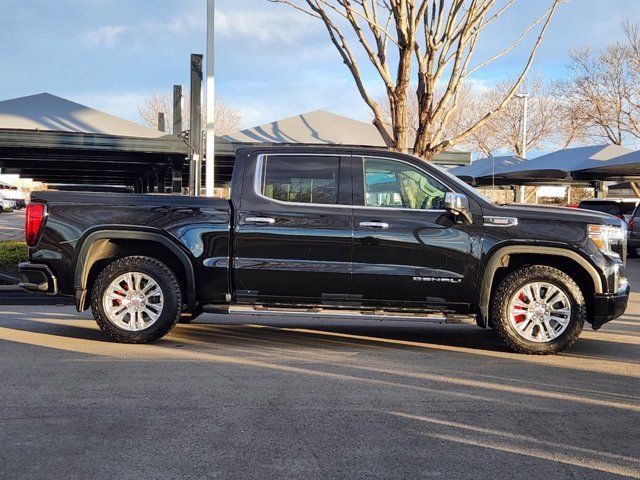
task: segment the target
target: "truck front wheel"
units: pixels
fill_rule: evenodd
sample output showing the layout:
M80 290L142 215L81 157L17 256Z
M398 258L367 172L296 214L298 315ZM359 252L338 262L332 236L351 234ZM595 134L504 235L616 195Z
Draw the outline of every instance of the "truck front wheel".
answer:
M491 305L492 322L496 331L510 348L516 352L528 354L544 354L557 353L568 348L576 341L582 330L586 315L585 301L578 285L565 273L552 267L541 265L533 265L518 269L506 276L500 283L494 293Z
M110 264L99 274L92 289L91 304L93 316L102 331L112 340L122 343L148 343L159 339L171 331L180 317L182 303L180 286L174 272L165 264L153 258L141 256L132 256L119 259Z

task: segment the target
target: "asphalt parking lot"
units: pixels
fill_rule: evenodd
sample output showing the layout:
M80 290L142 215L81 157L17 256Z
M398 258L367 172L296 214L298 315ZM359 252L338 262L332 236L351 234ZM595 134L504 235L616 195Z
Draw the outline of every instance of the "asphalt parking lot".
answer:
M257 318L203 315L195 324L179 325L170 336L155 345L137 346L107 343L88 314L79 315L69 306L0 306L0 477L9 479L162 478L305 478L588 479L640 477L640 260L630 260L629 269L634 291L628 313L596 332L587 329L573 349L559 356L538 357L509 354L491 331L465 326L279 319L257 325Z
M24 240L24 210L20 210L18 211L0 213L0 240Z

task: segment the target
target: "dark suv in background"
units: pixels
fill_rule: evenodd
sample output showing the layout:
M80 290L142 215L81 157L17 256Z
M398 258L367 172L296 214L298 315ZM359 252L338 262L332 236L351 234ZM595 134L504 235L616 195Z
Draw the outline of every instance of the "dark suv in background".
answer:
M636 208L640 202L640 199L620 198L605 198L603 199L590 199L582 200L578 206L578 208L596 211L613 215L629 224L629 223Z
M628 222L627 248L628 252L628 256L632 258L640 258L640 251L639 253L640 246L640 205L638 205L633 212Z

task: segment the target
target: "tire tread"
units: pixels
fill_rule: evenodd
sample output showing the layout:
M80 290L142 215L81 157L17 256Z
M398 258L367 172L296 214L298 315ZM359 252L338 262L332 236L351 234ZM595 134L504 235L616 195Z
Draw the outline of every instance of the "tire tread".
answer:
M491 308L491 315L494 328L504 342L512 351L524 354L543 355L557 353L570 347L576 342L582 330L586 317L586 310L584 298L579 287L567 274L560 270L546 265L531 265L520 268L509 274L502 280L492 295ZM563 337L561 342L542 343L532 346L515 334L511 333L506 325L508 318L504 318L505 303L508 307L509 298L514 284L518 284L523 280L529 278L533 279L543 277L562 284L574 300L572 307L577 309L572 318L573 325L569 325L570 330L569 334Z
M148 343L158 340L167 334L174 328L180 317L182 301L182 294L180 285L174 272L165 264L155 258L143 256L131 256L118 259L106 266L97 277L92 288L91 303L91 309L95 320L102 331L111 341L131 344ZM122 333L105 318L101 312L102 292L110 283L114 274L124 269L135 271L142 268L153 271L158 278L162 278L168 285L168 291L164 292L165 298L173 297L174 301L173 312L163 311L161 316L167 315L168 319L162 322L160 327L148 332L144 330L134 337ZM170 303L165 301L166 306Z

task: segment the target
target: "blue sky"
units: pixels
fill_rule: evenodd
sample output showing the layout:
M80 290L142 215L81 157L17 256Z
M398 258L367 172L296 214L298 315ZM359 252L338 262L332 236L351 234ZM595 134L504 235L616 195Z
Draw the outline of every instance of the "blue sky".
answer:
M181 83L188 89L189 53L204 53L206 28L206 1L200 0L2 0L3 13L0 17L0 100L47 91L138 122L137 107L147 95L158 92L170 92L172 84ZM368 121L370 114L360 98L346 69L330 45L320 24L284 6L271 4L264 0L217 0L216 60L217 93L242 112L245 127L316 109L324 109ZM535 69L546 76L556 78L563 75L568 49L575 46L588 46L596 50L621 35L620 23L627 19L640 23L640 0L571 0L562 5L540 52ZM519 0L519 4L497 27L487 33L478 53L480 58L503 46L506 38L515 38L523 24L540 10L547 0ZM476 75L475 81L486 84L514 73L522 61L523 49ZM382 91L373 74L367 74L367 82L374 91Z

